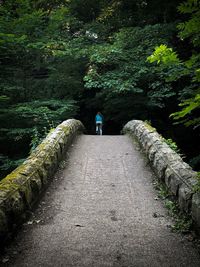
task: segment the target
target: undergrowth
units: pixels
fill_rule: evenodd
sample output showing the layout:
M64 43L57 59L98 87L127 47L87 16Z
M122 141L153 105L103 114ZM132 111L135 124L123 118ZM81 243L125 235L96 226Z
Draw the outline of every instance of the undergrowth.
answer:
M178 154L182 156L180 153L181 153L179 148L178 147L178 146L175 141L174 142L171 138L165 139L167 138L162 137L164 142L174 151Z
M197 178L196 176L197 182L194 186L193 189L195 193L200 192L200 172L197 172Z
M177 201L174 200L172 195L169 192L166 186L162 183L158 181L154 181L154 186L158 192L158 198L162 199L164 202L164 204L168 211L168 214L174 219L174 223L171 227L172 230L177 232L186 233L190 232L192 229L192 221L191 216L188 215L180 211Z
M53 130L54 130L55 126L53 121L50 121L50 120L47 115L48 114L44 114L44 117L46 121L46 126L41 127L39 128L35 126L33 129L33 131L31 137L30 148L31 146L30 153L35 150L35 149L44 139L48 134L50 132Z

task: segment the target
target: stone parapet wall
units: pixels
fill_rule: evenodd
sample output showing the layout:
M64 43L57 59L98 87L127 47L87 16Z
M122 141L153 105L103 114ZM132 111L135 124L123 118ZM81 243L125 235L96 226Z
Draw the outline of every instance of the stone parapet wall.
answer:
M23 164L22 164L0 182L0 243L2 244L7 238L8 234L12 232L25 218L26 211L30 209L35 203L38 200L41 193L50 180L57 169L60 161L65 154L67 149L71 143L74 136L81 132L83 132L84 128L81 122L77 120L71 119L65 121L59 125L56 129L49 133L47 137L43 141L31 154Z
M200 229L200 193L194 193L193 187L197 182L196 177L197 173L192 170L190 166L183 161L181 157L168 146L162 137L157 133L156 129L144 122L139 120L132 120L125 125L123 129L123 133L127 133L137 138L143 150L149 159L150 163L159 179L164 182L172 194L176 196L181 210L191 214L196 226L199 231Z

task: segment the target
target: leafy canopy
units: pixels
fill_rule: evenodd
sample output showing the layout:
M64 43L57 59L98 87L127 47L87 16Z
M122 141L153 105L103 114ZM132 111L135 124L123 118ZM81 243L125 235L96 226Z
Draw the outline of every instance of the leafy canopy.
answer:
M200 107L200 55L199 51L200 45L200 1L198 0L189 0L179 5L178 9L181 13L189 15L189 20L178 24L179 33L178 36L183 40L188 38L193 46L193 50L192 54L190 58L185 60L180 60L178 54L174 52L172 48L169 48L165 45L161 45L155 48L155 50L153 54L146 59L151 63L156 62L162 65L162 68L171 68L172 75L171 75L170 79L165 79L168 81L172 81L177 80L181 77L188 77L191 81L190 83L192 84L191 97L187 99L185 99L178 105L182 107L182 110L172 113L171 116L176 120L178 120L183 123L187 126L193 125L196 127L200 127L200 118L198 114L198 111Z

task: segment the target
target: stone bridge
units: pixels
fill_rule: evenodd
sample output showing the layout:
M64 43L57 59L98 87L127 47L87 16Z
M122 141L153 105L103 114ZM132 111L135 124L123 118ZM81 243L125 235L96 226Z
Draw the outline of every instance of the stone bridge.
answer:
M67 120L58 126L36 149L25 162L0 182L0 234L1 242L4 246L1 259L0 266L59 266L98 267L117 266L121 267L164 266L200 266L200 258L197 250L192 243L187 240L192 236L184 236L172 231L174 221L169 215L153 186L157 179L165 183L170 192L177 200L182 211L191 214L197 233L200 228L200 200L199 193L194 192L193 187L196 182L196 174L164 141L154 128L141 121L134 120L129 122L123 129L124 135L116 136L96 136L84 135L84 126L78 120Z

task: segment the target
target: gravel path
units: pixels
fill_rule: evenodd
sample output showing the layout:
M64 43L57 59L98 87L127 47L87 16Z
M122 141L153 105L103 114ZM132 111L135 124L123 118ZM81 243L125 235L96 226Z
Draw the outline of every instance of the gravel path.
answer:
M200 259L192 243L182 236L176 233L172 233L169 226L173 223L169 217L161 201L156 200L156 192L152 185L154 176L139 149L137 144L134 144L128 136L86 136L82 135L76 140L69 151L70 156L62 164L62 169L58 172L31 218L22 228L8 249L7 254L3 259L5 263L1 263L2 266L29 267L52 266L75 267L140 267L145 266L160 267L164 266L169 267L183 266L192 267L200 266Z

